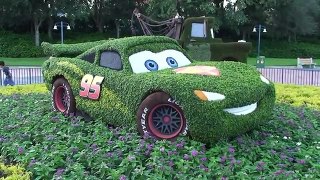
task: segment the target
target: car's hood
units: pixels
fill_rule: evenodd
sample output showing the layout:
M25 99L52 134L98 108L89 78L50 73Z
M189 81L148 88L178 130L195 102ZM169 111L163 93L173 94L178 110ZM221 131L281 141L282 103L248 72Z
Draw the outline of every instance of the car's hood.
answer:
M221 102L216 105L224 108L245 106L256 102L262 99L265 95L272 87L272 83L262 77L260 73L253 67L246 64L234 62L196 62L188 66L176 69L168 69L155 72L145 73L137 75L144 79L148 80L141 85L153 90L160 90L165 91L177 99L179 99L193 96L192 100L201 100L195 95L195 91L202 91L224 96L224 99L216 100Z

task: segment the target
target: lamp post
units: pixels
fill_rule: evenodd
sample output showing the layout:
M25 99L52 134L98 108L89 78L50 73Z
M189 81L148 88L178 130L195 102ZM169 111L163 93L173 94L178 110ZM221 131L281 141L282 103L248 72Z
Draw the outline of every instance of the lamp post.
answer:
M257 58L257 62L256 67L259 68L264 68L265 66L265 58L264 56L260 56L260 52L261 38L261 31L266 32L267 32L266 27L263 26L259 24L259 25L254 26L253 31L253 32L257 32L257 28L259 32L258 33L258 47Z
M259 24L260 25L258 25L253 28L253 32L257 32L257 28L258 30L258 53L257 57L261 56L260 55L260 51L261 39L261 31L263 30L264 33L268 32L267 31L266 27Z
M65 22L64 22L61 20L60 22L56 22L53 29L55 30L59 29L57 28L60 27L61 35L61 44L63 44L64 31L63 30L65 26L67 29L67 30L71 30L71 28L69 24ZM67 17L67 13L63 13L59 12L58 14L57 12L57 16L61 17L59 18L63 17Z

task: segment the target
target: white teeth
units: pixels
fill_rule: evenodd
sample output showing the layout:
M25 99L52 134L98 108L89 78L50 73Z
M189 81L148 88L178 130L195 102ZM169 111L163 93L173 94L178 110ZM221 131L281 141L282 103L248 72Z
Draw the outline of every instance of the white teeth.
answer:
M260 75L261 80L265 83L268 84L270 84L270 81L262 75Z
M252 113L257 107L257 103L256 103L246 106L236 108L224 109L224 111L228 112L235 115L246 115Z

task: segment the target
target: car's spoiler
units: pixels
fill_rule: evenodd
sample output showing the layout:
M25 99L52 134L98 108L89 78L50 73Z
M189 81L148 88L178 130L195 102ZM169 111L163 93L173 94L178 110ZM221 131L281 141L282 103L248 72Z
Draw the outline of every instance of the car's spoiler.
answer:
M90 42L71 44L53 44L46 42L42 42L41 45L42 49L43 47L44 54L48 56L59 57L75 57L79 55L87 50L92 48L98 45L100 45L108 41L109 40L102 40L98 41Z

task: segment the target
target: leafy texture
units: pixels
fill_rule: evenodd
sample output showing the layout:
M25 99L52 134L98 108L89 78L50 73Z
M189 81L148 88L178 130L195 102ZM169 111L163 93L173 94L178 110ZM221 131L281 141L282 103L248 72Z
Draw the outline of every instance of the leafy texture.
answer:
M2 163L0 163L0 179L4 178L6 180L30 180L31 174L32 173L26 172L25 173L25 169L18 166L12 166L6 165Z
M213 142L219 139L235 136L255 128L266 121L270 118L275 99L274 87L272 83L268 84L261 81L259 72L254 68L246 64L235 62L196 62L191 65L197 65L214 66L218 68L222 76L208 76L177 74L171 69L169 69L141 74L133 74L128 59L129 55L142 51L147 50L154 52L159 52L168 49L174 49L185 53L175 40L165 37L147 37L135 37L112 40L88 50L83 54L92 53L96 53L96 62L92 64L76 58L53 58L45 62L43 66L44 79L49 90L51 90L51 85L55 79L62 77L67 79L72 88L72 91L76 99L77 109L85 112L92 117L103 120L104 122L118 126L123 126L136 127L135 115L139 105L146 96L154 92L161 91L165 92L177 100L182 107L189 127L189 134L195 139L207 143ZM92 101L79 96L81 78L88 73L105 77L102 86L101 96L99 101ZM123 70L117 71L98 66L99 62L100 53L106 50L117 51L122 58L123 66ZM218 93L222 94L226 96L226 100L219 102L203 102L194 94L194 90L199 90ZM258 107L253 113L243 116L237 116L224 112L223 109L246 106L258 102Z
M24 95L15 94L8 96L0 95L0 153L9 164L16 163L23 165L27 171L32 172L32 179L152 179L299 179L320 179L320 169L319 165L320 159L320 125L320 113L304 107L293 107L287 104L276 104L271 121L257 129L228 141L222 140L210 147L186 138L178 138L176 142L164 141L156 141L152 138L147 136L141 138L136 132L135 128L108 128L105 123L99 120L88 122L79 117L66 118L59 113L52 112L49 93L40 94L35 93Z
M279 102L291 104L295 106L305 106L319 110L320 110L320 99L319 95L320 89L319 87L311 86L307 86L289 85L285 85L277 84L276 87L276 91L277 101Z

